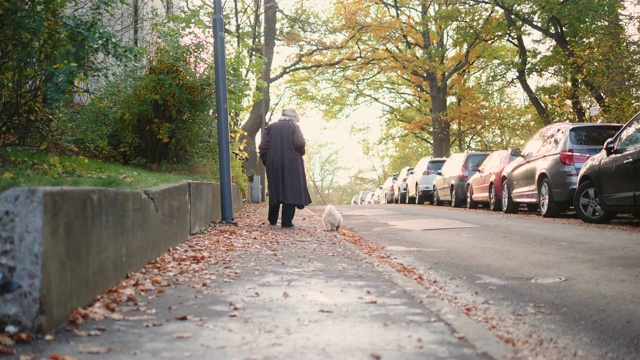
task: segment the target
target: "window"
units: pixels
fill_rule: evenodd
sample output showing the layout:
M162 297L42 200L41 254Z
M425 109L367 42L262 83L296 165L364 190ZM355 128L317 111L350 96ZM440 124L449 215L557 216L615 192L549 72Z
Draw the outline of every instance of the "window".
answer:
M490 154L482 163L481 169L483 170L493 168L499 166L502 162L503 156L503 152L495 152L491 154Z
M527 143L521 153L525 157L529 157L535 153L539 150L542 144L542 139L543 133L547 130L543 128L534 135Z
M565 137L565 129L558 127L553 127L546 130L543 136L543 141L541 146L536 153L538 155L545 155L555 153L560 143L562 143Z
M636 117L625 129L621 134L618 147L623 148L640 144L640 118Z
M476 168L481 165L484 160L488 155L486 154L470 154L468 157L467 161L467 165L465 167L466 169L470 169L471 167L476 166Z
M603 146L604 142L608 139L614 137L617 132L620 129L616 127L600 126L595 126L593 127L585 127L575 128L571 130L571 143L575 145L598 146Z
M445 162L446 161L430 161L428 165L427 170L433 170L431 171L440 170Z
M442 174L445 176L450 176L458 173L462 165L462 161L466 154L458 153L459 154L454 154L447 160L442 168Z

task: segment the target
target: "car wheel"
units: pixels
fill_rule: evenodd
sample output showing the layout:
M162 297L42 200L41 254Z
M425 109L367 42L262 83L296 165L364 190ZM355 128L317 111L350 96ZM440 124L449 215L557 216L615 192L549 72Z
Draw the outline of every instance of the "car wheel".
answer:
M441 200L439 195L437 189L434 189L433 198L433 205L437 206L441 206L443 205L443 201Z
M450 191L451 199L450 203L452 207L461 207L460 200L456 198L455 189L456 188L452 188Z
M546 177L540 184L538 191L539 208L540 214L544 217L554 217L558 216L560 212L560 208L557 203L553 200L552 189L549 181Z
M421 196L418 188L416 185L416 203L420 205L424 204L425 200L425 198L422 194Z
M493 184L491 184L489 190L489 207L490 211L497 211L501 210L501 199L498 199L496 190Z
M475 201L473 201L472 195L473 195L471 186L467 186L467 208L470 209L475 209L479 206L478 205Z
M600 224L610 222L617 214L602 210L599 204L600 200L599 195L594 185L591 181L586 181L577 188L574 198L574 208L578 217L585 222L590 223L596 223Z
M406 203L409 204L416 204L416 199L417 195L415 196L409 196L408 190L407 192L406 199Z
M501 191L502 189L502 197L501 201L502 207L502 211L506 213L516 213L518 210L518 206L513 200L510 193L507 181L505 181L507 180L503 181Z
M407 195L405 194L400 194L398 203L403 203L407 202Z

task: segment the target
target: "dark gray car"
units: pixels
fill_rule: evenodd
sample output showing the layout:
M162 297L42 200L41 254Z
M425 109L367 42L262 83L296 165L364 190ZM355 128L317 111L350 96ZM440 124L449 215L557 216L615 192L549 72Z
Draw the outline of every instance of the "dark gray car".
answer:
M527 204L529 208L537 207L541 215L548 217L553 217L566 210L572 205L579 172L587 159L601 150L606 139L614 136L623 125L614 124L558 123L546 126L537 132L527 143L521 152L519 148L512 150L512 155L518 157L504 169L502 177L502 208L504 212L511 213L517 212L520 204Z
M466 185L470 177L474 175L480 165L491 152L482 152L471 151L467 152L453 154L446 160L434 181L434 196L433 204L440 207L444 201L448 201L454 207L459 207L466 203L467 194L466 189Z
M631 213L636 218L640 218L640 113L637 113L615 137L606 141L602 151L588 160L584 165L579 175L577 191L574 196L574 208L579 218L586 222L593 223L605 223L612 220L619 213Z

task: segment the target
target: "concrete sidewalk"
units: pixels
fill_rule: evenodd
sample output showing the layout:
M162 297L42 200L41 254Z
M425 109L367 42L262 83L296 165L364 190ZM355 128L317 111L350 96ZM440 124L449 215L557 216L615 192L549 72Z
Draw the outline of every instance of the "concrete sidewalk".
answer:
M184 359L473 359L512 358L513 352L495 337L410 280L363 253L348 241L349 233L326 232L322 227L320 207L298 211L292 229L270 226L266 220L267 205L249 204L236 215L238 226L215 224L201 234L192 236L187 243L172 249L99 299L94 306L80 312L74 321L46 339L39 337L31 344L17 344L15 358L36 359L67 356L71 359ZM115 304L113 299L125 300Z

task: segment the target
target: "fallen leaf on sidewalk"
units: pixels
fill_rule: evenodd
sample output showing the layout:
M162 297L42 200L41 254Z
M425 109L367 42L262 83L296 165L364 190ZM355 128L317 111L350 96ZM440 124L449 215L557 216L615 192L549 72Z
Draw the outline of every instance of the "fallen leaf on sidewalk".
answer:
M14 336L14 340L17 342L22 343L32 343L33 341L33 337L31 334L27 333L19 333Z
M320 309L319 312L324 313L332 313L334 312L330 310Z
M0 346L0 355L12 355L16 354L16 350L15 349L11 349Z
M290 297L289 293L285 291L282 296L283 298L288 299Z
M109 347L80 345L78 349L79 352L85 354L104 354L109 353L118 349L115 347Z
M96 336L100 336L102 333L100 331L96 330L85 331L81 331L75 328L71 331L77 336L79 337Z
M0 345L10 346L14 345L15 342L7 335L5 334L0 334Z
M51 360L76 360L76 358L66 355L61 356L55 353L53 353L49 355L48 359Z
M174 334L173 337L175 339L182 339L191 338L193 335L193 333L176 333L178 334Z

